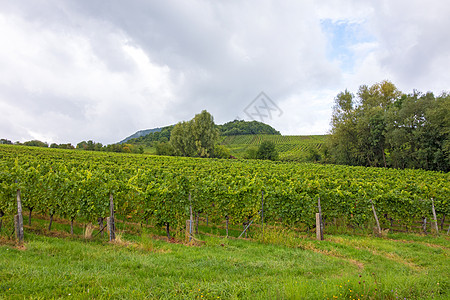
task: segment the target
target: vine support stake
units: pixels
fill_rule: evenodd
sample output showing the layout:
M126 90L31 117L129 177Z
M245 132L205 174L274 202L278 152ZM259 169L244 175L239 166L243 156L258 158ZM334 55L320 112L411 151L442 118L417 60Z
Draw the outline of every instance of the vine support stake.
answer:
M262 233L262 237L264 237L264 191L262 191L261 206L261 221Z
M422 226L424 234L428 234L427 231L427 218L424 217L423 220L423 224Z
M226 238L228 238L228 233L229 223L229 219L228 215L225 217L226 221Z
M192 205L190 205L190 211L189 228L189 242L191 241L193 232L193 216ZM189 193L189 203L191 203L191 193Z
M320 222L320 213L316 213L316 236L317 240L323 240L322 237L321 227Z
M438 228L437 218L435 210L434 201L433 197L432 199L431 197L432 205L433 221L434 222L436 234L438 234L439 233Z
M18 214L14 217L15 225L16 238L18 239L19 243L22 243L24 239L23 224L22 206L21 202L21 198L20 189L18 189L17 192L17 208Z
M370 200L372 207L373 213L376 221L377 227L378 236L379 235L381 235L381 229L378 217L377 216L376 212L372 199Z
M318 208L319 212L318 214L318 218L319 224L318 222L319 230L319 231L316 230L317 234L317 238L320 240L324 240L323 233L324 226L323 225L322 214L320 200L320 196L318 199ZM316 228L317 226L317 214L316 216Z
M243 231L239 236L238 238L241 238L244 233L246 233L247 229L250 227L253 222L253 221L254 220L250 221L248 225L247 225Z
M109 239L110 241L114 241L115 239L115 231L114 212L114 207L113 196L111 192L110 197L110 216L107 221L107 224L109 228Z

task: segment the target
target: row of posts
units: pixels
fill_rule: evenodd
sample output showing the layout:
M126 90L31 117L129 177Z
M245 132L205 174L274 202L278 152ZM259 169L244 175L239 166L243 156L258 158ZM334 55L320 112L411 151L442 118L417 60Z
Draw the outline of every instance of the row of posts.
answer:
M317 240L323 240L323 228L324 228L323 224L321 208L320 201L320 196L318 199L318 213L316 213L316 236ZM380 223L373 203L371 199L371 205L374 216L376 223L376 228L377 232L376 232L378 236L381 236L382 232L380 225ZM437 235L439 232L436 213L435 210L434 202L433 198L431 199L432 203L432 209L434 224L434 228ZM425 217L423 226L424 228L424 232L426 232L426 219ZM450 231L450 225L447 234L448 235Z
M17 215L14 216L14 229L16 238L20 244L24 241L23 218L22 212L21 195L20 188L17 191ZM114 207L113 196L114 195L110 194L110 215L107 219L107 230L109 234L109 240L114 242L115 238L115 230L114 211Z
M16 237L20 244L24 239L22 207L20 188L17 191L17 215L14 216L14 222ZM107 230L109 234L109 241L115 241L115 232L114 209L113 195L110 193L110 217L107 218ZM324 228L321 209L320 198L318 198L318 213L316 213L316 236L317 240L323 240L323 230ZM194 220L193 219L192 206L190 206L190 219L186 221L186 232L189 242L191 242L193 235ZM264 233L264 193L262 190L261 197L261 224L263 235ZM377 227L377 231L378 235L381 235L381 228L373 202L371 201L372 210L373 212ZM432 201L432 210L434 221L434 228L437 234L439 231L433 198ZM241 237L251 225L253 221L251 221L244 230L239 237ZM191 200L191 194L189 194L189 203ZM426 219L424 219L424 226L426 226ZM450 232L450 225L449 230Z

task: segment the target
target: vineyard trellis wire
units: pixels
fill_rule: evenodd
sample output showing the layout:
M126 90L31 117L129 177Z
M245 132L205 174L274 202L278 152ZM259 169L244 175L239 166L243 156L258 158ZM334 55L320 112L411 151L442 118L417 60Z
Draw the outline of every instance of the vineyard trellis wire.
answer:
M209 220L218 222L226 219L235 224L246 222L252 217L258 221L260 206L260 194L264 189L264 222L280 222L289 226L303 225L307 228L314 227L317 198L321 199L323 216L329 219L342 218L354 226L365 226L372 217L371 200L381 215L399 220L407 226L422 218L433 219L430 208L433 197L437 215L441 217L450 214L450 174L418 170L401 170L325 165L269 162L130 155L107 153L84 152L0 145L0 215L5 218L15 215L14 195L19 188L22 193L24 210L40 212L50 217L57 216L71 220L80 219L92 222L109 215L109 196L114 195L116 214L142 221L152 217L159 226L182 226L189 214L189 204L198 213L208 215ZM188 200L190 192L193 199Z

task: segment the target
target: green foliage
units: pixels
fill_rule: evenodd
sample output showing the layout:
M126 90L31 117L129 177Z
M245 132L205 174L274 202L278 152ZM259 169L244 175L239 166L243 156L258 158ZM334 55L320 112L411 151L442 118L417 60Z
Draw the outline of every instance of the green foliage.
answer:
M189 215L189 205L193 206L194 212L204 212L212 219L223 221L228 216L231 223L237 224L251 219L258 221L261 202L261 191L264 191L265 202L264 214L266 223L278 222L309 228L314 227L317 199L321 199L323 215L329 219L338 218L353 226L360 227L368 226L372 217L371 204L372 199L380 217L387 215L394 218L406 226L423 217L431 219L431 198L433 198L439 218L450 215L450 174L410 169L404 170L274 162L259 160L248 161L232 160L212 160L180 157L142 156L84 151L73 151L5 145L0 145L0 209L6 217L12 216L15 208L15 194L18 188L22 191L25 209L31 209L38 213L88 221L108 216L109 196L114 195L117 214L139 222L151 217L159 224L169 223L173 227L182 226Z
M22 144L26 146L43 147L48 147L48 144L44 142L37 140L33 140L31 141L27 141Z
M7 144L12 145L12 142L10 140L6 139L0 139L0 144Z
M76 147L76 149L91 151L99 151L101 150L103 146L101 143L97 143L91 140L87 141L87 142L85 141L79 142Z
M91 140L87 141L89 142L83 141L77 144L76 148L77 150L96 151L112 152L133 153L142 154L144 151L142 145L134 145L129 143L117 144L111 144L104 146L100 143L97 143ZM53 148L68 149L61 145L57 147L50 147Z
M204 109L200 114L198 114L191 120L187 122L180 122L174 127L171 133L170 143L175 151L176 155L192 157L192 156L205 157L214 157L214 148L219 135L212 116Z
M256 121L251 121L235 120L226 123L222 125L217 125L220 131L220 135L224 136L243 135L252 135L261 134L276 135L280 135L280 132L275 129L269 125Z
M214 150L214 157L219 158L226 159L230 158L231 154L230 150L226 147L223 145L215 145Z
M308 161L313 162L318 162L322 160L322 156L318 149L314 148L310 148L308 151L308 158L307 156Z
M404 168L418 168L448 172L450 168L450 153L449 149L450 133L450 96L445 93L436 98L432 93L422 94L415 92L409 95L403 94L391 83L387 80L369 87L364 85L360 87L356 98L346 90L336 96L332 119L332 133L329 146L332 161L339 164Z
M256 158L258 159L271 160L277 160L278 158L278 153L275 148L275 144L269 141L265 141L260 144L260 145L256 154Z
M131 144L136 145L151 147L155 146L159 143L165 143L169 141L170 140L171 132L174 127L174 125L170 125L172 126L168 126L164 127L159 131L152 132L146 135L128 140L127 143Z
M172 156L175 155L175 151L173 148L171 143L167 142L161 142L156 144L156 155Z
M75 147L71 144L70 143L64 144L60 144L52 143L50 146L50 148L67 149L75 149Z
M235 121L228 122L222 125L214 125L219 131L220 136L252 135L259 134L276 135L280 135L280 133L270 126L266 124L259 122L255 121L251 121L233 120ZM162 128L155 131L139 137L130 139L126 142L133 145L141 146L149 148L156 148L161 143L165 143L169 141L171 137L171 133L175 125L171 125ZM163 151L164 155L168 155L168 151Z
M192 127L192 136L195 142L195 147L196 155L200 157L214 157L214 148L218 138L219 137L219 133L214 123L213 116L204 109L201 113L196 115L193 120Z
M181 122L175 125L172 131L171 136L170 143L174 151L177 156L185 156L190 157L195 155L195 141L192 135L192 120L187 122Z
M258 157L257 158L258 151L258 147L252 146L248 148L247 149L244 155L244 158L249 159L257 159Z

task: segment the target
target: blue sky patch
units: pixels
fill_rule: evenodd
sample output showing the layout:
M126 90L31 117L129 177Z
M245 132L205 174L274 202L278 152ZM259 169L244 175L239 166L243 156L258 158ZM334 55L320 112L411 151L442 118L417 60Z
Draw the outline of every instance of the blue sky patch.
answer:
M341 67L344 72L348 72L353 70L355 62L355 53L353 47L358 44L376 41L374 37L368 33L364 27L364 23L353 22L342 20L336 21L329 19L321 20L321 28L327 38L328 43L327 48L327 56L330 61L339 61Z

